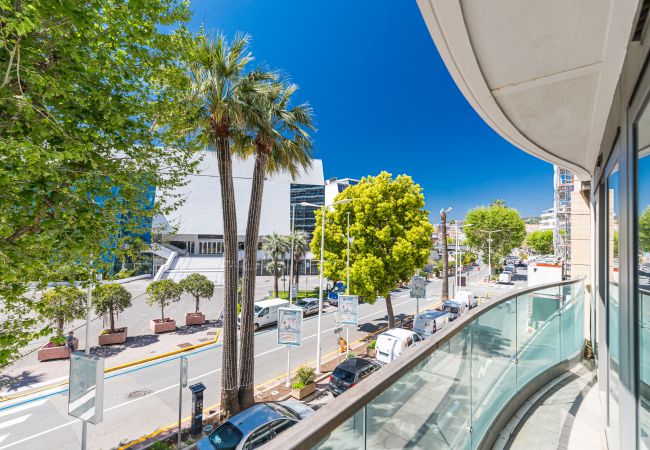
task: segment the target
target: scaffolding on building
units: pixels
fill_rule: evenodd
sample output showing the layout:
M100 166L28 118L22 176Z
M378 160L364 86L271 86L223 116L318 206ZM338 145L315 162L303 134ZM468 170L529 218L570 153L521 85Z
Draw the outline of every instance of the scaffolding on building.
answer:
M554 166L554 208L556 217L554 231L554 253L556 257L561 258L565 268L565 274L569 277L571 270L571 194L574 188L574 176L572 172L558 166Z

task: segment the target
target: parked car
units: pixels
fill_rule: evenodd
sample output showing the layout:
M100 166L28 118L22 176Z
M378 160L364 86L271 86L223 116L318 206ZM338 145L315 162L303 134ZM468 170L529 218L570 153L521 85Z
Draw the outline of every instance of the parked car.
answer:
M275 402L259 403L230 418L207 436L198 441L195 447L199 450L238 450L258 448L270 441L281 432L289 428L315 412L310 407L296 400L289 400L281 402Z
M421 313L415 316L413 324L413 331L417 333L423 340L429 337L446 326L449 320L449 313L442 311L426 311L428 312Z
M465 304L466 308L469 309L476 307L478 304L478 300L471 291L467 290L461 290L456 292L454 299L455 302Z
M498 281L499 284L512 284L512 274L509 272L504 271L499 274Z
M513 275L517 273L517 272L516 268L514 264L507 264L504 269L504 271L511 272L509 273L513 274Z
M413 331L401 328L394 328L378 335L375 349L376 351L375 357L378 362L385 364L387 364L391 362L401 355L403 349L410 348L423 340Z
M465 312L466 308L465 303L459 303L453 300L449 300L444 302L442 306L442 310L448 313L450 321L454 320L461 316Z
M319 300L316 298L306 298L295 301L295 306L301 308L303 311L303 316L306 316L312 314L318 313L319 307Z
M329 386L330 391L335 397L346 391L381 367L377 362L362 358L350 358L341 363L335 368L330 377Z
M255 330L268 325L277 323L278 317L278 309L281 307L289 307L289 301L284 299L274 298L255 302L254 309L254 324ZM238 315L238 325L240 324L241 314Z

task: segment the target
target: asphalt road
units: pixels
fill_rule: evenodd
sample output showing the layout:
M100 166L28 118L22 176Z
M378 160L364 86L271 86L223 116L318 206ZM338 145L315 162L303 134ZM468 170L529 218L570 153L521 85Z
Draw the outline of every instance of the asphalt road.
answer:
M89 449L109 449L176 422L178 416L179 374L179 355L108 374L105 379L104 410L103 422L97 425L89 425ZM60 387L0 404L0 449L28 449L35 448L78 449L81 441L81 423L67 414L67 389ZM204 408L215 406L219 400L221 362L221 346L217 344L185 354L189 360L189 384L201 382L206 386ZM255 380L258 385L286 375L287 359L287 347L277 345L275 327L258 332L255 342ZM362 303L359 308L359 326L349 328L349 341L354 342L387 323L384 300L379 300L373 305ZM311 363L315 360L317 317L309 317L304 322L302 347L291 349L291 365L293 369L305 363ZM322 354L326 356L337 350L336 321L334 312L323 315L322 328ZM502 295L525 286L525 278L521 277L513 286L489 287L477 281L486 273L484 267L481 272L474 272L470 277L470 288L478 295L485 295L482 290L491 290L493 295ZM409 298L409 290L403 290L392 295L395 314L414 314L417 301ZM438 302L441 280L427 284L427 299L420 300L420 309L431 307ZM189 414L191 401L189 390L185 389L183 401L183 418Z

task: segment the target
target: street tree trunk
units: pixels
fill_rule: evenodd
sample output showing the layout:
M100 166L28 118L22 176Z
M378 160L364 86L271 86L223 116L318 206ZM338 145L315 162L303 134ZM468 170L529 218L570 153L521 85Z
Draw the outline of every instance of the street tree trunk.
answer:
M164 311L164 303L161 303L161 319L163 323L165 318Z
M114 316L114 310L112 304L109 308L110 324L110 329L111 333L114 333L115 331Z
M294 284L297 286L299 286L299 272L300 262L300 258L296 258L295 254L294 257Z
M391 329L395 327L394 311L393 310L392 301L390 292L386 295L385 299L387 312L388 320L388 325L389 329Z
M279 297L279 277L280 279L279 272L279 265L276 260L274 267L274 284L275 298Z
M195 296L195 313L199 314L199 308L200 298L199 296Z
M259 228L266 167L268 160L268 155L266 151L258 149L254 169L246 232L244 257L241 320L240 354L239 369L240 374L239 381L239 405L244 409L254 404L254 301L256 273L256 258L259 232Z
M448 256L447 237L446 218L446 214L443 210L440 215L441 219L441 224L442 256L443 265L442 270L442 285L441 300L444 301L449 298L448 289Z
M238 260L236 210L232 171L232 162L227 134L217 131L217 157L222 203L224 239L224 294L221 392L221 408L223 417L228 418L238 413L240 409L238 398L237 367L237 267Z

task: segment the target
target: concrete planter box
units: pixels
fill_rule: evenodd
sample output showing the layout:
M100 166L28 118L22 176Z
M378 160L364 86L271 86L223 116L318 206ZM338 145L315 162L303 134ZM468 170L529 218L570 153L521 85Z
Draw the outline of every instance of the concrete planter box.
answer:
M38 361L44 361L60 359L67 359L70 357L70 353L65 345L59 346L51 346L49 347L46 345L39 350L37 355ZM75 351L78 349L78 339L74 337L73 342L73 347Z
M192 325L203 325L205 322L205 317L204 313L200 312L198 313L187 313L185 317L185 325L189 326Z
M163 321L160 319L152 319L150 322L150 329L156 334L173 331L176 329L176 323L174 319L167 318Z
M367 348L366 351L367 356L373 358L376 356L376 349L372 348Z
M100 346L109 345L122 344L126 341L127 337L127 327L119 329L114 333L112 333L108 330L103 330L108 332L100 334L98 338L98 342Z
M316 388L316 383L312 383L308 385L307 385L301 389L293 389L292 387L291 396L294 398L301 400L311 394L315 392Z

